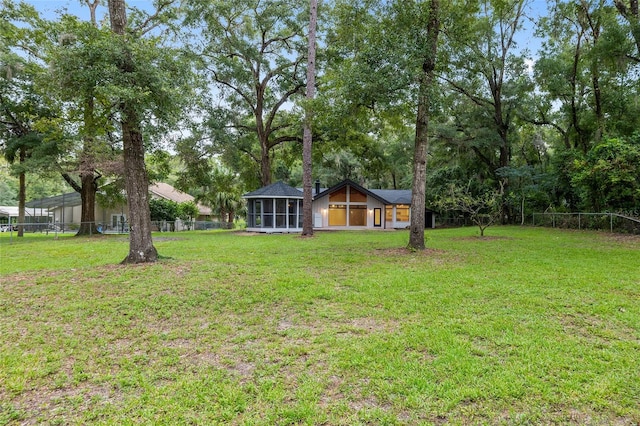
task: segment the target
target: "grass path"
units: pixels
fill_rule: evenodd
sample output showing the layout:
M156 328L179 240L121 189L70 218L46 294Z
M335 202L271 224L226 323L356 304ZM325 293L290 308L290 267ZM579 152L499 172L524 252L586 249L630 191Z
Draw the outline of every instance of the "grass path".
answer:
M331 424L637 424L640 420L640 239L599 233L506 227L488 229L489 238L478 239L473 228L428 231L427 252L413 254L402 249L408 240L407 232L326 232L306 240L293 235L252 235L224 232L158 234L153 241L164 259L150 266L117 266L128 250L128 241L119 236L84 239L31 235L12 244L0 234L0 424Z

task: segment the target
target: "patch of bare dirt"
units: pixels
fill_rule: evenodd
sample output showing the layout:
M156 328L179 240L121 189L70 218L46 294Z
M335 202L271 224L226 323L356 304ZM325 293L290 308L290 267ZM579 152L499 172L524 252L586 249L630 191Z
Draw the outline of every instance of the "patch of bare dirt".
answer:
M640 245L640 235L626 234L620 234L612 233L606 234L605 240L616 243L625 244L636 245Z
M427 248L423 250L413 250L403 247L399 248L379 249L375 250L377 254L392 256L420 255L423 256L428 257L432 256L436 254L441 254L446 252L444 250Z
M73 407L73 411L78 413L88 411L90 406L114 404L122 401L122 396L108 384L102 384L86 382L78 385L54 389L45 389L41 387L26 391L11 401L17 409L23 412L25 416L21 421L21 425L35 425L54 420L57 412L69 410Z

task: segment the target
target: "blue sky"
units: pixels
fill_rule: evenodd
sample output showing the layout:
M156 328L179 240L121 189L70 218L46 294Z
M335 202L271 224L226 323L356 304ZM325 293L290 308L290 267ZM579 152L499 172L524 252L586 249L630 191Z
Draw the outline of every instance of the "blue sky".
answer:
M35 6L40 13L47 18L55 18L58 11L66 10L67 12L78 16L89 21L89 10L84 1L82 0L25 0L25 2ZM127 5L143 9L152 7L152 0L128 0ZM106 4L106 0L102 0L102 4L98 9L98 19L106 13L107 9Z
M547 15L548 2L545 0L531 0L529 3L525 11L528 18L524 22L524 30L518 38L518 44L520 49L528 49L534 57L541 46L541 39L535 37L534 35L535 25L540 17Z
M546 15L548 3L546 0L530 0L526 9L526 14L529 19L525 19L524 23L525 29L517 38L519 48L529 50L531 55L535 57L537 52L541 45L541 40L533 36L535 24L541 15ZM89 10L83 0L26 0L26 2L33 5L46 17L51 19L56 17L58 11L65 10L84 19L89 20ZM142 9L154 7L151 0L127 0L128 5ZM103 6L98 7L98 20L106 13L106 0L102 0Z

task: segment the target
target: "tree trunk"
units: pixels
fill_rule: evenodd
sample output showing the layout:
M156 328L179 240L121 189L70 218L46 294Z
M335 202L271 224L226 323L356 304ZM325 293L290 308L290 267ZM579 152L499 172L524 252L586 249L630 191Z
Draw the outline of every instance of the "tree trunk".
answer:
M227 218L228 220L227 211L222 207L220 207L219 210L219 219L221 228L223 228L223 230L226 226L225 222L229 223L224 219Z
M110 19L111 29L113 33L120 35L124 35L126 27L127 20L126 13L126 6L124 0L108 0L108 6Z
M302 236L313 236L312 183L312 128L313 112L311 102L314 98L315 92L315 70L316 48L317 5L317 0L310 0L310 18L308 42L307 77L306 98L309 103L306 107L306 117L304 125L303 142L303 225Z
M155 262L159 256L152 242L150 213L148 193L149 189L148 179L144 159L145 154L142 134L138 127L139 121L134 111L126 109L122 123L124 154L124 163L125 181L129 214L129 238L130 244L129 253L122 263L138 263Z
M129 253L122 263L138 263L155 262L159 255L152 242L151 229L151 223L148 194L148 178L144 158L145 153L142 134L139 126L140 122L138 114L133 107L123 102L120 109L122 114L121 123L124 152L124 168L129 214ZM112 32L124 38L127 20L124 0L109 0L108 2ZM126 75L134 71L135 65L123 39L124 52L118 65L120 72Z
M97 233L97 228L95 222L95 209L97 186L95 180L94 174L85 172L86 173L81 173L81 189L80 193L81 197L81 224L76 236L85 235L93 235Z
M425 249L424 234L425 197L426 189L426 158L428 146L428 102L429 104L427 89L429 83L428 77L425 73L421 78L420 87L420 96L418 106L414 152L411 212L410 235L408 247L417 250L421 250Z
M81 224L76 236L87 235L93 235L97 233L97 228L95 222L95 205L97 188L97 180L95 168L95 161L93 152L94 148L94 137L96 133L94 114L95 108L93 94L86 99L84 106L84 123L85 131L83 150L80 165L80 186L79 191L81 195Z
M437 50L437 42L440 30L439 11L439 0L431 0L429 21L427 25L427 50L423 65L423 70L420 80L417 113L413 168L413 173L410 232L408 248L416 250L423 250L425 246L424 238L425 218L426 167L426 160L428 145L428 133L430 101L430 90L435 80L434 74Z
M269 150L266 146L266 141L265 144L260 143L262 146L261 161L260 165L261 169L261 182L262 186L267 186L271 184L271 160L269 154Z
M25 212L26 196L26 183L25 172L21 171L19 175L18 211L18 237L23 237L24 233ZM26 160L26 149L23 147L20 148L19 159L20 163L24 163Z

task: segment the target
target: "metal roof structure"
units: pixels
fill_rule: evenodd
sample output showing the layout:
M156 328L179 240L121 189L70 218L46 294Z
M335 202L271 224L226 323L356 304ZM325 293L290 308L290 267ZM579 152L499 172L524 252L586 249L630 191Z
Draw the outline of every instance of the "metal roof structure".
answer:
M76 192L72 192L55 196L39 199L32 200L26 203L26 207L31 208L44 208L49 209L58 207L63 206L73 206L81 204L81 197L80 193Z
M0 206L0 217L11 217L11 218L19 216L19 208L15 206ZM35 210L32 208L25 208L25 217L49 217L49 211L45 209L42 209L36 206Z
M81 195L77 192L73 192L40 199L32 200L26 203L26 207L33 208L41 208L52 209L64 206L74 206L81 205ZM149 192L158 197L181 203L195 201L194 197L177 189L166 183L156 183L149 186ZM204 215L212 215L211 208L198 203L199 214Z

